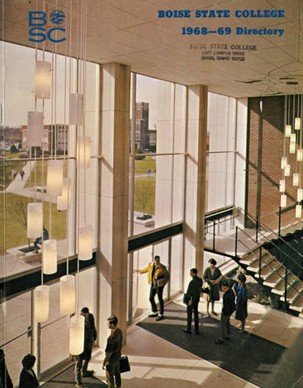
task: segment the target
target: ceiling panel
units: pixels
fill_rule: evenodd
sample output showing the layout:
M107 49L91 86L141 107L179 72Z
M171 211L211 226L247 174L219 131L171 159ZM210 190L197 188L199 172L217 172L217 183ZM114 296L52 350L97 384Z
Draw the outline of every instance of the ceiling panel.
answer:
M119 62L130 65L133 71L182 84L200 84L207 85L210 91L236 97L242 97L286 93L303 93L302 37L303 33L303 0L295 0L200 0L87 0L88 13L87 18L87 59L99 63ZM34 8L37 3L41 9L44 2L18 0L0 0L4 23L1 33L2 40L29 46L28 25L28 11ZM195 9L212 10L229 10L231 18L158 18L158 10L170 10L190 9L193 15ZM73 28L77 28L77 19L84 11L78 6L79 1L75 0L71 3L72 15L70 16L69 1L59 0L45 0L47 12L57 7L67 12L67 27L71 16ZM285 13L285 18L234 18L235 9L247 10L256 9L262 10L283 9ZM284 29L282 37L274 35L235 34L238 27L253 29L265 28ZM205 27L212 32L206 35L200 34L182 35L182 27ZM76 30L72 34L72 54L77 57ZM230 27L233 33L220 35L218 27ZM235 51L244 53L242 61L232 59ZM64 54L67 46L58 44L57 51ZM46 43L45 50L53 50L54 45ZM287 81L296 81L297 85L290 85ZM245 49L246 46L255 46L255 49Z

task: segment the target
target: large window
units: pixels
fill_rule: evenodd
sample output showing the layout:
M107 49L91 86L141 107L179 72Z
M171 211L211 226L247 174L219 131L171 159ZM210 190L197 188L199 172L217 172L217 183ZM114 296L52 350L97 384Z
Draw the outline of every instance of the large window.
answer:
M185 120L186 98L186 87L140 75L132 74L136 79L136 88L132 92L132 101L135 118L131 118L132 126L130 142L130 199L130 222L130 235L144 233L152 228L164 226L183 219L184 185L185 141Z
M227 206L233 205L234 197L234 185L235 135L236 99L210 93L208 95L208 138L209 144L208 148L207 181L208 186L207 191L207 203L206 210L210 211Z

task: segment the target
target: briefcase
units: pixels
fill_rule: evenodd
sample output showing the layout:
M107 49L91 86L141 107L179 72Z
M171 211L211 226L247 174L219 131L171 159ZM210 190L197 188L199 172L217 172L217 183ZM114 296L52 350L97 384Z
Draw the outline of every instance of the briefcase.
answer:
M122 373L130 371L130 366L128 358L128 356L121 356L120 359L120 373Z

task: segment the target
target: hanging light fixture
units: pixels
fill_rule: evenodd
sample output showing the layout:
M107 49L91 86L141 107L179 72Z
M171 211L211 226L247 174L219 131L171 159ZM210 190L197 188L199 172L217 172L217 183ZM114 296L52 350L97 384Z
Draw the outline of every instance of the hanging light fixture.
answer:
M35 83L35 97L38 98L45 99L49 99L50 97L51 81L52 83L51 76L51 63L46 61L36 61Z
M70 354L73 355L78 355L82 353L84 349L84 317L81 315L76 315L70 318Z
M303 199L303 190L302 188L298 188L297 191L297 202L301 202Z
M290 126L289 124L285 126L285 137L290 137L291 135L292 129L291 124Z
M51 239L43 241L42 247L43 267L43 273L46 274L53 274L57 272L57 241L53 239Z
M302 208L300 204L297 204L295 210L295 217L297 218L301 218L302 212Z
M284 170L284 173L286 177L290 176L291 167L290 164L287 164Z
M283 193L285 192L286 183L285 185L285 179L281 179L279 183L279 191Z
M62 194L63 178L63 161L61 160L49 160L48 164L47 177L47 191L48 195L52 197L56 197Z
M287 164L287 157L285 156L284 155L281 159L281 169L285 169L285 168Z
M39 322L40 323L44 322L48 320L49 312L49 286L45 285L40 285L34 289L34 318L35 322Z
M299 186L299 177L300 177L299 173L294 173L293 176L293 186Z
M286 194L282 194L281 197L281 199L280 204L281 208L285 208L287 205L287 198Z
M74 313L75 312L76 300L75 278L75 276L71 275L65 275L60 278L60 313L63 315L70 315Z

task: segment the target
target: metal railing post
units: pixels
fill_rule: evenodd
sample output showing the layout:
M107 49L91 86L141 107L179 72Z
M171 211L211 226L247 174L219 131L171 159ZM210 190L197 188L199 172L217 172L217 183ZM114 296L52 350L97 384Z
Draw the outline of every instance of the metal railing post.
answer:
M259 223L259 216L257 216L256 221L256 241L258 244L258 237Z
M287 291L288 275L288 270L286 266L285 267L285 287L284 291L285 301L284 305L285 307L285 312L287 309Z
M280 238L281 232L280 234L281 230L281 207L279 207L278 214L278 235Z
M259 251L259 278L261 281L261 266L262 252L262 246L260 246Z
M216 223L214 220L213 227L213 250L215 250L215 242L216 233L215 229Z
M235 242L235 259L237 259L237 253L238 239L238 226L236 226Z

